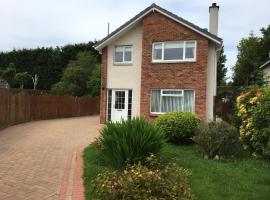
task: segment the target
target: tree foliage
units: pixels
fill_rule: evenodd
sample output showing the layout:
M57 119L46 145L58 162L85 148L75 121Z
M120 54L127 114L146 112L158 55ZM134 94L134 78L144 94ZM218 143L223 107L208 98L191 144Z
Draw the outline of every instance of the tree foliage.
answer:
M21 89L25 88L24 87L24 84L28 82L30 79L31 81L31 77L28 72L20 72L16 74L14 78L14 81L19 84Z
M226 85L226 77L227 69L225 65L227 58L226 60L226 56L224 52L224 47L223 45L219 53L217 65L217 86Z
M80 52L78 55L76 60L74 60L70 61L67 67L64 71L61 80L52 87L52 93L58 95L68 95L79 96L86 95L87 93L87 83L89 80L91 76L92 72L95 68L97 63L97 58L88 52Z
M1 71L1 76L8 82L10 86L14 85L14 78L16 74L16 69L14 63L9 63L8 67L6 69L2 70Z
M100 65L98 64L93 71L91 75L89 80L87 82L87 86L88 94L91 96L99 96L100 94L100 88L101 78Z
M257 37L251 33L248 38L243 38L240 42L237 48L238 48L237 62L233 68L233 85L238 86L243 86L258 85L260 86L264 84L264 74L262 70L258 67L265 62L268 58L270 47L270 26L261 29L262 37Z
M262 35L261 42L262 49L261 54L261 59L263 63L267 61L269 59L270 45L270 24L268 27L264 28L261 29L261 32L263 36Z
M52 85L60 81L62 73L68 64L71 60L75 60L78 53L84 51L88 52L96 58L97 62L100 62L100 56L98 52L93 48L94 42L89 42L87 43L78 44L72 45L67 45L63 47L50 48L46 48L26 49L14 50L10 52L0 52L0 70L5 71L9 67L10 63L14 63L15 68L17 73L28 72L31 76L38 75L39 79L38 88L36 89L49 90ZM33 89L33 83L30 81L25 83L24 87ZM11 86L19 86L14 84Z

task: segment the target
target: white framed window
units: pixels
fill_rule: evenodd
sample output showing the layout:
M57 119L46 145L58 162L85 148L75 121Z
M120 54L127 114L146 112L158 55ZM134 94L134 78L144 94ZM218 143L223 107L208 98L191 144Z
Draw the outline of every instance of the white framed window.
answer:
M195 94L194 90L184 89L154 89L152 90L151 91L151 107L150 112L153 114L160 114L168 112L180 111L193 112L195 111Z
M132 62L132 46L130 45L128 46L115 46L114 51L114 64L131 64Z
M165 42L159 42L153 43L152 48L152 62L157 63L178 62L192 62L196 61L196 41L169 41Z

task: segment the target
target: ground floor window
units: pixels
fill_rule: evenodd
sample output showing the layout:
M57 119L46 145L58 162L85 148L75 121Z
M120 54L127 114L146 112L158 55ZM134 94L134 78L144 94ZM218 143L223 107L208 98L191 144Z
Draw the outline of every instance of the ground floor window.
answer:
M153 89L155 90L151 90L151 113L163 113L168 112L179 111L194 112L195 108L195 95L194 90L190 90L186 89L185 90L181 89Z
M112 106L112 90L108 90L108 95L107 108L108 106L107 111L107 120L110 121L111 121L111 116L112 108L111 110Z
M129 90L128 93L128 119L131 119L132 113L132 90Z

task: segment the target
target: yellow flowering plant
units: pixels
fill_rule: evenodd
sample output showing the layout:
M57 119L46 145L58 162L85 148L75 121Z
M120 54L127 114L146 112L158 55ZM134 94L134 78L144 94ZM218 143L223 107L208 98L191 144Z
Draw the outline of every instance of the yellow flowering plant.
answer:
M179 199L188 200L194 199L194 196L190 190L189 181L190 172L187 170L177 166L175 163L169 163L165 165L161 165L157 160L155 156L151 155L148 159L149 162L148 165L143 165L140 163L132 165L128 165L125 170L120 172L116 171L112 172L106 171L98 175L97 178L92 181L92 192L95 199L104 199L119 200L117 199L134 200L136 199L141 200L154 200L158 199L171 200L175 200Z
M270 157L270 88L262 88L258 89L254 89L248 92L240 94L237 98L237 116L241 119L240 132L240 137L244 144L244 148L250 150L253 154L257 156L259 155L265 157Z

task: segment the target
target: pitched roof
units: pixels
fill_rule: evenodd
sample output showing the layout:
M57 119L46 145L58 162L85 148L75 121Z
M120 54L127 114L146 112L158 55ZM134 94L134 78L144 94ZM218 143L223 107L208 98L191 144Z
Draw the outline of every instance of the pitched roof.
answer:
M148 7L142 11L134 17L121 26L104 38L98 42L94 45L95 49L99 50L106 46L107 42L114 38L115 37L124 30L134 24L139 20L152 11L156 11L166 16L183 25L191 29L218 44L222 44L222 39L206 30L184 19L153 3L153 4Z
M268 66L270 66L270 60L267 61L263 64L259 67L261 68L264 68Z

